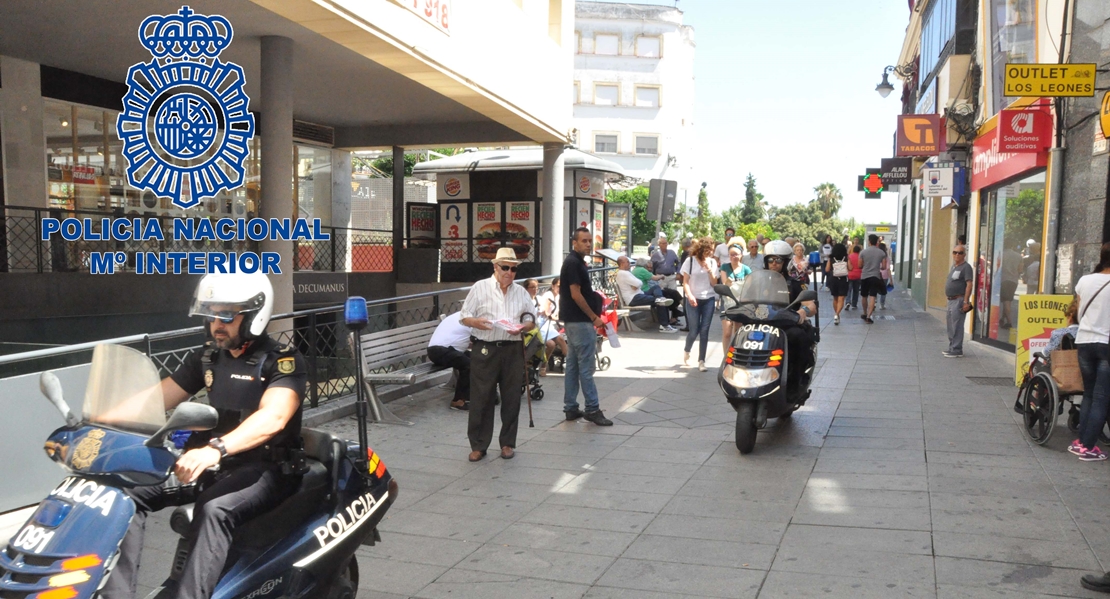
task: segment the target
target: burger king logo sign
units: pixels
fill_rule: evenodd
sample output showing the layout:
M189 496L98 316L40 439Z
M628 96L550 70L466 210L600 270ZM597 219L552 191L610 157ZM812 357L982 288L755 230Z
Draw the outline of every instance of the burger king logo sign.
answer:
M582 193L589 193L591 190L591 182L588 176L581 176L579 183L579 188Z
M456 197L462 192L462 181L456 177L449 177L444 183L444 191L448 197Z

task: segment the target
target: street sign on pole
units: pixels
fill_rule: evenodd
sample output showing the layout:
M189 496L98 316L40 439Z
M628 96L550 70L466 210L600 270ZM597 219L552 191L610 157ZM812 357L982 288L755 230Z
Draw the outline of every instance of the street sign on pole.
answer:
M864 199L880 199L882 191L884 191L884 184L880 168L868 168L865 175L860 176L858 180L858 191L864 192Z

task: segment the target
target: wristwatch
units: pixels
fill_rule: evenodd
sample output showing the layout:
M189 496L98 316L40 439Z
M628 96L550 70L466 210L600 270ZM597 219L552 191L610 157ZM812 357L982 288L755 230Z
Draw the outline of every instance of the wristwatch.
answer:
M217 449L220 453L221 460L227 457L228 453L225 445L221 437L217 437L210 440L207 445L210 447Z

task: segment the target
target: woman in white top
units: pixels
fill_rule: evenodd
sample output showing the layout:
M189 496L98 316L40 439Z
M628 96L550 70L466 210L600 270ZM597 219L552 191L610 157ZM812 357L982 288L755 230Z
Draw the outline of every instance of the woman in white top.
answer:
M822 263L823 283L825 288L828 288L828 273L831 269L829 263L835 242L831 234L826 234L821 250L822 254Z
M551 289L538 297L539 282L534 279L527 279L525 286L535 303L538 317L536 323L545 344L545 358L540 367L539 372L540 376L547 376L547 362L553 354L556 348L565 356L570 354L565 340L556 327L555 319L558 309L558 295L559 277L552 281Z
M683 262L681 269L683 288L689 307L687 314L687 325L689 329L685 343L684 358L684 365L689 366L689 359L694 340L700 336L698 368L702 372L706 372L705 360L709 338L709 329L713 318L716 296L712 288L717 282L719 275L719 266L712 256L716 245L711 238L706 237L695 241L691 248L690 256Z
M1078 359L1083 381L1084 391L1080 414L1079 437L1068 449L1071 453L1077 454L1080 460L1089 461L1105 460L1107 456L1096 444L1106 421L1110 397L1110 294L1110 243L1104 243L1101 248L1100 261L1092 273L1081 277L1075 287L1079 305L1079 325L1075 340L1078 351Z

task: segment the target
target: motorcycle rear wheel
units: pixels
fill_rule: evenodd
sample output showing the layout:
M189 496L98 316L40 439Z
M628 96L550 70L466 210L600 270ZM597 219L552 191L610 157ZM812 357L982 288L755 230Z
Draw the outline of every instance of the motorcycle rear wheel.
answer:
M327 599L355 599L358 589L359 573L357 560L353 555L347 564L341 569L332 583L326 595Z
M755 406L755 402L743 402L738 406L737 411L735 438L737 448L742 455L750 454L753 451L756 439Z

